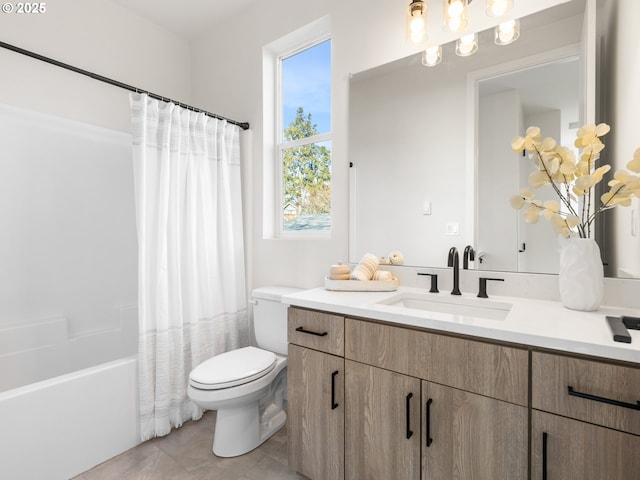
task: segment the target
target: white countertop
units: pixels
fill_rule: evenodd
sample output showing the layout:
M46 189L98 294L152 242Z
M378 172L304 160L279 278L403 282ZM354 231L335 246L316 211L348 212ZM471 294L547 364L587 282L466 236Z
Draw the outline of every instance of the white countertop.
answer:
M640 331L630 330L632 344L614 342L605 316L640 316L640 310L603 306L596 312L580 312L565 308L559 302L527 299L518 297L492 296L485 301L512 304L505 319L495 320L456 314L431 312L385 305L377 303L400 293L427 293L423 288L400 287L396 292L351 292L329 291L323 288L307 290L283 296L282 302L289 305L331 312L344 315L361 317L393 323L520 344L631 362L640 363ZM474 294L464 293L453 301L482 303ZM435 300L449 301L452 297L447 291L428 295Z

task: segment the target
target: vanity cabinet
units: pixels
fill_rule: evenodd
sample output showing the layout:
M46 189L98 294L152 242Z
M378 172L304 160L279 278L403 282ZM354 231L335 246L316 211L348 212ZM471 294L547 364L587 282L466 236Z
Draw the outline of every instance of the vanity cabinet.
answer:
M421 464L420 460L421 416L421 384L419 379L352 361L346 360L346 400L347 408L345 422L346 451L345 476L347 480L397 479L410 480L420 480Z
M313 480L382 480L519 479L546 480L638 480L640 474L640 369L635 365L490 341L292 307L289 311L289 466Z
M583 480L637 480L640 476L640 457L638 453L640 446L640 437L561 416L533 410L532 415L532 480L576 479Z
M288 359L288 413L287 422L289 467L314 480L344 480L344 417L345 407L344 388L345 374L343 353L344 345L344 317L296 308L289 308L288 321L289 336Z
M528 470L528 408L461 390L429 382L423 382L423 405L424 425L422 446L423 456L423 480L440 479L526 479Z
M432 480L504 478L526 479L528 466L528 354L526 350L355 319L345 318L346 394L345 432L346 438L346 480L397 478Z
M640 477L640 377L640 369L630 366L548 353L532 352L532 480L574 478L584 480L634 480Z

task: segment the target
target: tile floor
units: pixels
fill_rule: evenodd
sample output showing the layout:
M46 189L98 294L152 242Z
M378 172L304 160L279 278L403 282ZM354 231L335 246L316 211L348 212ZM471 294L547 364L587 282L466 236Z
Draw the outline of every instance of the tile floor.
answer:
M286 426L257 449L243 456L232 458L218 458L211 451L215 421L215 411L209 411L198 421L190 421L166 436L150 440L87 471L72 480L273 480L306 479L287 468L287 443Z

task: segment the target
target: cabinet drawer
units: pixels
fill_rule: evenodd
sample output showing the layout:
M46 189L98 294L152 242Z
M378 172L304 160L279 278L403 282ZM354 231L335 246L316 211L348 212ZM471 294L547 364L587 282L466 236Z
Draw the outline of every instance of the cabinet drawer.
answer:
M288 310L288 342L335 355L344 356L344 319L342 316L329 314L321 312L291 307Z
M347 318L345 322L345 356L350 359L434 382L528 407L528 351L521 349L470 340Z
M533 408L640 435L640 412L638 402L640 398L640 369L601 362L538 352L532 352L532 404Z

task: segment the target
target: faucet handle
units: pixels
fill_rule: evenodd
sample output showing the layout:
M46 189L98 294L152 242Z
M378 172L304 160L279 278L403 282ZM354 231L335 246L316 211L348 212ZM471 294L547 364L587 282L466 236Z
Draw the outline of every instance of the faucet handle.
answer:
M431 286L429 292L430 293L439 293L437 282L437 274L426 273L418 272L418 275L426 276L430 276L431 278Z
M486 282L489 280L490 281L504 281L504 279L498 278L479 277L479 292L477 296L477 297L482 298L488 298L487 291L487 286Z

